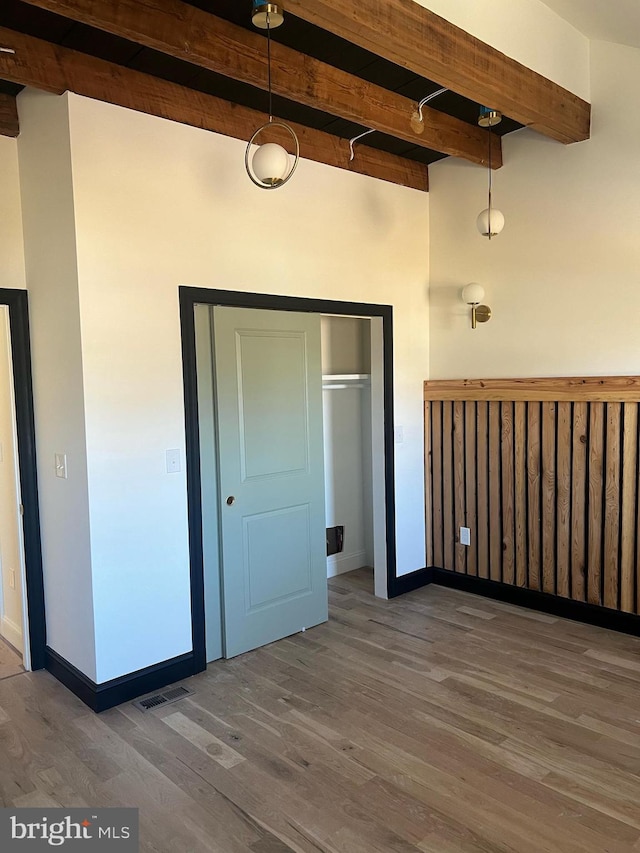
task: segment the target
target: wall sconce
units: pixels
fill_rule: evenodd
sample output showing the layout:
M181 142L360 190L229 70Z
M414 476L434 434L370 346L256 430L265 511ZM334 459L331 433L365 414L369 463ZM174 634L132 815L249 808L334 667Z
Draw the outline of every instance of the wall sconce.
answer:
M484 323L489 321L492 315L491 308L481 303L485 294L484 289L479 283L469 283L463 289L461 295L464 303L471 306L471 327L475 330L478 322Z

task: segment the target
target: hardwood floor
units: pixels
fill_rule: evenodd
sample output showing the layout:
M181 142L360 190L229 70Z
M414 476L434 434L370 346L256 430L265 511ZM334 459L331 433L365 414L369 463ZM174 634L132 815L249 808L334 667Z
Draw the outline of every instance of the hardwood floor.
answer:
M14 676L24 672L21 655L10 645L0 637L0 680Z
M187 682L197 692L191 697L144 714L128 704L96 716L47 673L24 674L0 683L0 798L4 806L139 806L143 851L296 853L507 853L639 853L640 839L640 640L434 586L389 602L373 599L371 577L360 571L330 581L331 619L327 624L227 662L220 662Z

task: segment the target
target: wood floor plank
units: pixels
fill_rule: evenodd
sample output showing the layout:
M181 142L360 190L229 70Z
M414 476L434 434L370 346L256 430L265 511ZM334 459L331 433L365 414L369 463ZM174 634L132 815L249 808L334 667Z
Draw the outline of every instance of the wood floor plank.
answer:
M96 716L47 673L25 673L0 683L0 806L136 806L140 809L142 853L291 853L540 853L637 853L640 849L640 722L636 703L640 688L640 639L431 585L389 602L372 597L371 573L361 570L330 581L330 622L229 661L219 661L188 682L195 693L179 702L144 713L128 704Z

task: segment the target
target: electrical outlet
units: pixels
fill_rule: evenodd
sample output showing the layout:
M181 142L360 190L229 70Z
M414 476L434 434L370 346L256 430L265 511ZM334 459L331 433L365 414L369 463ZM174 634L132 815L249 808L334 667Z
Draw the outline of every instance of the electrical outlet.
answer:
M459 540L460 544L466 546L470 546L470 528L461 526L460 529Z
M9 587L14 590L16 589L16 577L15 570L13 569L9 569L8 576L9 583Z
M62 453L55 453L55 473L57 478L67 479L67 459L66 454Z

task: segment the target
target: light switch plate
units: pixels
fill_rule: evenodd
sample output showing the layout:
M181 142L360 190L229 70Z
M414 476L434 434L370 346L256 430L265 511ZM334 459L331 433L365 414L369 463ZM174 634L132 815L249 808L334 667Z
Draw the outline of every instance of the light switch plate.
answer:
M470 528L460 526L460 534L459 538L460 544L466 546L470 546Z
M176 473L181 470L180 451L179 449L170 449L166 451L166 469L167 473Z

